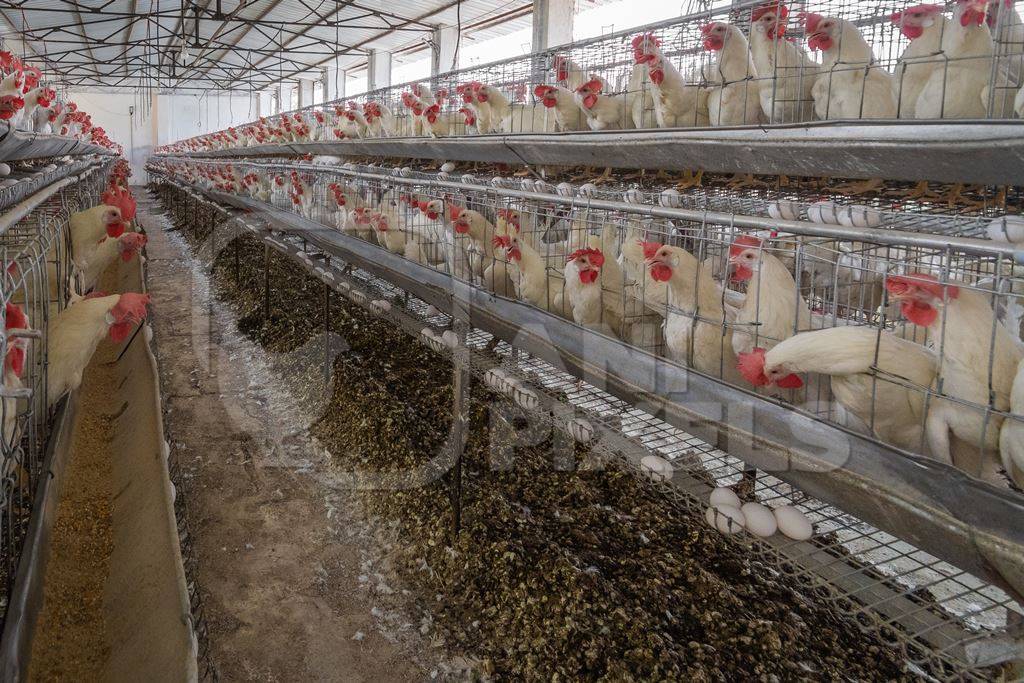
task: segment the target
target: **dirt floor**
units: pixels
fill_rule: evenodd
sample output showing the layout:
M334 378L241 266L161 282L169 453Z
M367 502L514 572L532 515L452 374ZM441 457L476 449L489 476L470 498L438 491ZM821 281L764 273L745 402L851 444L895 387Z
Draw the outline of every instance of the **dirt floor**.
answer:
M53 529L52 547L61 549L52 555L47 566L45 596L32 651L29 681L82 680L100 680L110 654L104 605L105 586L110 570L110 557L113 550L112 512L113 507L111 438L112 422L103 397L112 393L115 370L103 365L116 350L106 339L99 348L84 376L72 438L73 446L64 481L75 483L63 489Z
M172 461L179 471L178 494L183 500L197 561L196 576L209 633L210 660L223 680L405 681L426 679L435 671L437 657L414 629L388 628L390 621L403 622L403 592L391 595L386 608L363 580L375 556L358 531L374 521L351 518L351 501L317 476L323 456L311 444L300 411L296 414L269 381L259 376L261 351L235 332L233 319L209 297L205 275L191 260L180 236L165 231L150 199L142 195L139 209L148 232L148 285L154 300L155 346L159 360L165 419Z

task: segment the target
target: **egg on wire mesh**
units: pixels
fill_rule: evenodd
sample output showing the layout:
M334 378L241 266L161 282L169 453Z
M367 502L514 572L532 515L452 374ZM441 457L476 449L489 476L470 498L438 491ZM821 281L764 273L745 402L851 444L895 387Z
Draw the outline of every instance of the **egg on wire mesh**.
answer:
M777 530L777 521L771 509L759 503L753 502L743 503L739 510L744 514L745 524L745 528L751 533L759 537L771 537Z
M451 349L456 349L459 345L459 338L457 333L451 330L445 330L441 336L441 340L445 346Z
M779 532L791 539L801 541L810 539L813 535L813 525L804 513L792 506L784 505L774 509L773 513L777 523Z
M725 505L739 509L742 503L739 497L731 488L725 487L717 487L712 492L709 499L709 505L713 507Z
M573 439L577 442L584 444L589 443L592 439L595 431L593 425L585 419L579 418L572 418L567 424L568 430Z
M743 513L740 509L729 505L709 506L705 513L705 518L709 526L716 529L723 534L733 534L744 528L745 520Z
M987 234L990 240L1000 242L1007 242L1013 244L1018 244L1024 242L1024 216L1003 216L990 222L987 227Z
M661 482L670 480L674 474L674 469L669 461L657 455L650 454L643 457L640 461L641 470L654 481Z
M798 203L787 200L778 200L769 204L767 208L769 216L778 220L800 220L800 207Z
M835 215L839 224L848 227L876 227L882 224L882 215L879 210L866 205L853 204L851 205L837 205L835 211Z

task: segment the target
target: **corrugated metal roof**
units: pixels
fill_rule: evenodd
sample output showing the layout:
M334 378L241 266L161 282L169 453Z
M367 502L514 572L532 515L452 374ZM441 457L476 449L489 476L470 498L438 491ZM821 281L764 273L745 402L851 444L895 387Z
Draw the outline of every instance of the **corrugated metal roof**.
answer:
M44 62L48 73L70 85L140 85L159 81L159 85L202 88L231 87L250 80L255 87L326 64L340 51L339 64L346 69L365 62L368 49L396 52L416 51L434 26L462 24L465 37L481 41L529 27L531 0L403 0L344 0L199 0L186 6L183 18L180 0L30 0L17 11L0 8L0 20L25 37L25 55L31 63ZM183 44L187 45L192 61L177 58ZM608 0L577 0L584 9ZM198 42L195 29L195 6L201 9ZM222 16L215 15L216 7L222 8Z

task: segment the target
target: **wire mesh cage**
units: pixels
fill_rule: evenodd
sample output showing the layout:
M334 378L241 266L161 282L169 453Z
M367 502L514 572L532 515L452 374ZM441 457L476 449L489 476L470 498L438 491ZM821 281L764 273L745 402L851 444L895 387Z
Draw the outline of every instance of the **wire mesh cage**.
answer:
M171 149L191 151L284 142L333 141L345 138L424 136L442 137L481 134L804 123L815 120L900 119L1010 119L1024 108L1021 92L1024 57L1024 23L1013 2L962 0L949 6L832 2L768 2L696 3L682 17L519 57L434 76L428 81L401 84L263 119L248 125L173 145Z
M68 305L72 290L70 215L96 204L104 188L109 167L108 163L97 167L78 182L58 190L38 204L23 218L7 226L0 234L0 253L4 266L0 295L4 308L4 335L0 335L0 348L4 357L2 396L3 429L0 450L3 459L0 483L0 506L3 521L0 525L0 566L4 604L14 581L29 520L35 505L36 486L41 476L46 445L52 429L56 397L48 396L47 379L47 328L56 315Z
M612 396L514 345L498 341L484 330L471 329L463 340L469 356L459 355L477 376L519 405L532 404L538 414L567 430L582 417L588 428L588 441L609 458L625 459L645 472L641 460L653 453L670 463L670 476L658 475L666 494L676 497L696 514L702 516L711 487L726 485L749 490L754 499L771 505L795 505L814 521L815 535L808 543L780 539L765 541L743 533L729 537L746 548L752 557L803 583L816 598L843 614L855 616L859 628L877 635L906 656L912 675L942 680L988 680L997 675L994 666L1016 656L1014 624L1019 622L1022 607L1004 592L902 540L815 498L632 404ZM322 170L313 187L326 187L345 201L336 205L370 209L370 228L350 226L349 231L363 239L381 239L382 248L398 251L382 234L395 229L389 217L386 231L374 227L382 204L393 195L399 225L405 225L406 241L420 241L423 226L445 221L452 236L442 251L449 256L432 265L443 270L465 258L465 277L476 282L498 258L485 259L482 247L475 258L458 254L454 246L459 240L475 241L476 219L471 213L467 232L454 229L462 214L452 212L450 206L487 216L497 238L516 231L519 249L535 248L546 273L553 275L560 261L534 247L552 233L563 231L561 243L571 242L572 224L598 240L609 224L617 234L640 229L640 222L620 213L587 207L585 200L570 209L579 216L554 218L558 201L524 200L498 188L460 187L410 178L403 182L381 176L379 168L344 172ZM341 288L348 298L420 335L422 327L443 329L453 325L453 318L382 278L337 261L328 277L332 254L321 253L299 233L274 234L274 241ZM708 226L692 220L684 225L659 226L666 241L681 244L713 263L734 257L735 231L725 226ZM825 242L821 254L806 253L807 263L824 264L844 253ZM976 263L950 261L948 265L983 276ZM254 221L252 231L261 235L260 215L238 214L242 222ZM910 259L931 258L934 254L923 251L899 255ZM449 353L432 335L428 341L433 348ZM569 413L554 408L560 401L570 404ZM794 246L797 261L804 243ZM378 301L392 302L388 307L373 306ZM377 207L365 204L376 195ZM877 318L870 325L884 326Z
M741 214L694 211L652 215L651 204L664 199L659 194L627 191L625 201L601 201L591 188L539 187L534 179L494 178L490 184L449 174L415 177L406 169L320 167L311 165L176 161L170 166L208 186L260 197L260 189L244 191L233 178L253 174L266 179L252 187L269 186L268 202L502 296L517 299L734 386L745 388L903 451L931 455L1002 486L1020 477L1012 435L1024 412L1010 394L1021 352L1022 274L1007 250L993 243L851 227L834 235L772 231L772 221L754 221L763 229L740 228ZM964 343L991 350L977 353L972 371L960 372ZM834 346L850 366L842 366L826 351ZM766 377L758 367L781 374Z

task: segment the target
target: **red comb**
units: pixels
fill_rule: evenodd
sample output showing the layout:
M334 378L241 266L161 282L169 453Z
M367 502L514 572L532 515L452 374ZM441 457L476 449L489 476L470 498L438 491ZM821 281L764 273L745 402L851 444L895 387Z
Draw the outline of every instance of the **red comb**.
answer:
M936 277L928 273L916 272L906 276L890 275L886 278L885 287L890 294L912 296L918 291L925 292L937 298L942 298L944 289L949 299L956 299L959 295L959 287L950 284L942 285Z
M729 256L735 256L742 252L745 248L750 247L758 248L762 246L762 241L755 237L748 235L742 235L735 239L731 245L729 251Z
M577 92L585 89L591 92L598 93L602 92L603 84L601 80L597 79L592 79L577 88Z
M510 237L506 236L496 236L492 238L492 244L494 247L505 248L509 248L511 245L511 241Z
M121 295L118 302L110 311L115 321L110 328L111 339L115 342L123 341L130 333L133 326L144 319L146 315L146 307L150 301L150 294L126 293Z
M737 368L741 375L750 383L756 386L764 386L770 383L764 372L766 349L758 347L751 352L738 354Z
M777 12L780 19L786 19L790 13L787 6L781 3L774 3L770 2L757 7L752 11L751 20L756 21L769 12Z
M567 261L572 261L584 256L586 256L593 266L600 267L604 265L604 255L600 250L593 248L585 248L576 250L568 256Z
M816 31L818 25L824 18L824 16L819 14L807 12L801 12L798 16L802 21L804 26L808 32L812 32Z
M449 220L453 221L458 219L462 214L466 210L452 203L448 203L448 210Z
M534 95L539 98L544 98L549 92L553 92L555 88L549 85L545 85L537 85L534 89Z
M645 260L649 260L654 258L657 252L663 245L659 243L655 242L639 241L639 243L642 247Z

